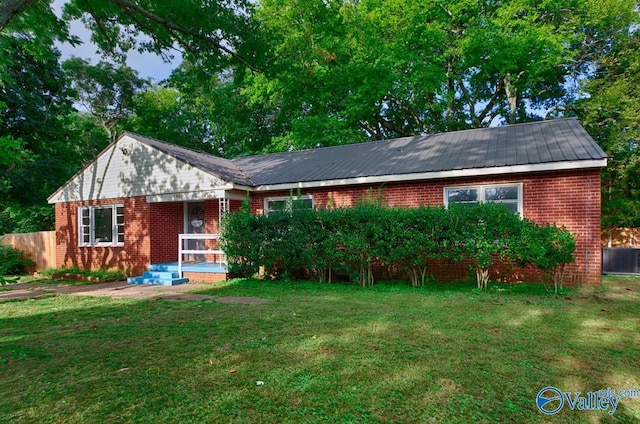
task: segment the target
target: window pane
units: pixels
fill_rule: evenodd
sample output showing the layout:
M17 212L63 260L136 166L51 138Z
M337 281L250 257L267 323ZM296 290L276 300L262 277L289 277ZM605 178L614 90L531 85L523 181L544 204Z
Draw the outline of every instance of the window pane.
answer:
M498 202L504 204L507 208L517 213L518 211L518 203L516 202Z
M282 211L286 210L287 202L286 200L268 200L267 202L267 206L268 212L277 211Z
M460 202L478 202L478 190L473 188L471 189L447 189L447 197L449 203Z
M113 223L112 216L113 210L110 206L109 208L99 208L94 209L94 240L98 243L111 242L113 235Z
M295 210L312 210L313 208L313 200L310 198L303 198L301 199L294 199L292 205L292 209Z
M82 225L86 225L86 226L90 225L90 212L88 208L83 208L85 209L81 209Z
M124 223L124 208L122 207L116 207L116 221L118 225L123 225Z
M120 206L116 207L116 221L117 239L117 243L124 243L124 207Z
M485 189L485 201L506 200L518 200L518 186L509 186L507 187L489 187Z

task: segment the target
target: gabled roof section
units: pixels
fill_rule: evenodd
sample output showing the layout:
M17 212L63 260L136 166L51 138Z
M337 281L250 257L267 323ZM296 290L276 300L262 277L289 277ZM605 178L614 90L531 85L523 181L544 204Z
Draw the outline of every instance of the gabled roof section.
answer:
M130 133L124 133L116 142L109 145L91 162L48 198L49 203L55 203L146 196L148 201L169 201L188 200L218 197L227 190L244 187L249 181L235 165L228 160L201 153Z
M275 189L280 185L295 183L330 181L355 182L372 177L415 176L428 178L427 174L445 177L457 171L474 171L470 175L480 175L498 169L513 172L523 172L550 169L565 169L606 165L606 155L576 119L570 118L428 135L258 156L238 158L232 161L247 173L255 186L265 186Z
M227 159L167 143L151 138L126 131L122 134L128 136L171 156L194 167L219 177L226 181L242 185L251 185L251 181L246 175L243 170L231 161Z

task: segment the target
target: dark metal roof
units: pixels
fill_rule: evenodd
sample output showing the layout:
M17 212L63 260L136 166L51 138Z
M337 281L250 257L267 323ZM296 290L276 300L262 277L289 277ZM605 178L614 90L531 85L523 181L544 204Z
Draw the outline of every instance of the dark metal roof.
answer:
M289 152L239 158L232 161L249 175L254 186L301 182L334 180L361 177L381 176L535 164L603 159L607 156L576 119L570 118L445 133Z
M181 161L189 164L203 171L217 176L226 181L244 185L252 185L251 181L241 168L240 168L231 161L227 159L167 143L151 138L129 132L125 132L124 134L171 156Z
M606 159L606 155L575 118L534 122L529 123L369 142L290 152L244 157L230 160L195 151L131 133L126 134L146 144L204 171L236 184L251 186L348 179L362 177L373 177L525 165Z

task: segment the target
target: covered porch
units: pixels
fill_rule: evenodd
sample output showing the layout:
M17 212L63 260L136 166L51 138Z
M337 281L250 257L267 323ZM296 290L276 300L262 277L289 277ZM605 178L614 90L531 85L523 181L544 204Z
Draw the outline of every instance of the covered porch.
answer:
M227 267L225 255L218 245L221 222L225 214L240 207L241 201L246 198L246 194L242 194L235 190L216 190L207 192L181 193L180 195L162 196L149 196L145 199L151 206L151 215L168 217L173 215L173 218L157 220L155 225L150 230L151 254L149 264L141 276L128 278L128 283L135 284L178 285L189 281L206 282L215 282L227 279Z
M178 256L177 261L155 263L150 265L142 276L128 278L127 283L134 284L177 285L191 281L214 282L226 280L227 274L227 267L224 252L216 247L219 234L180 234L178 244ZM200 245L190 245L189 241L200 241Z

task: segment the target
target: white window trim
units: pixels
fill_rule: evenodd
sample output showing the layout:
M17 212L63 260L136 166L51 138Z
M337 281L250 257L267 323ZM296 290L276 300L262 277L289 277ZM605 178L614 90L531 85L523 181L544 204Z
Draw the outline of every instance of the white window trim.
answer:
M78 246L83 247L110 246L124 246L124 242L118 242L117 208L124 208L124 204L106 204L104 205L98 205L82 206L78 207ZM108 242L95 242L95 216L94 211L97 209L105 209L110 207L112 210L112 241ZM82 215L84 209L89 211L89 243L85 243L83 239L83 227L87 227L82 222ZM124 221L122 225L124 228ZM124 209L123 211L123 217L124 215Z
M315 208L315 201L313 195L302 195L298 196L286 196L270 197L264 198L263 206L264 214L267 215L270 211L268 205L270 201L286 201L287 203L286 210L290 212L292 209L292 202L299 200L311 200L312 204L312 210L316 209Z
M485 192L487 188L510 187L517 187L518 191L517 207L518 213L523 218L523 182L514 182L512 183L482 184L461 185L445 186L443 190L444 207L448 208L449 206L447 190L452 189L478 189L478 203L485 202ZM495 202L499 204L503 202Z

